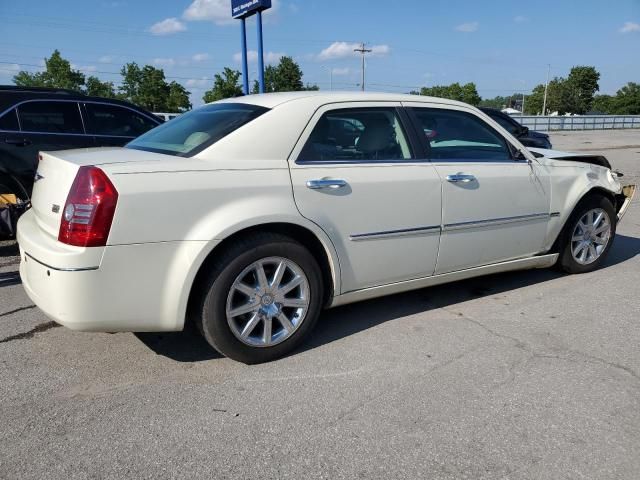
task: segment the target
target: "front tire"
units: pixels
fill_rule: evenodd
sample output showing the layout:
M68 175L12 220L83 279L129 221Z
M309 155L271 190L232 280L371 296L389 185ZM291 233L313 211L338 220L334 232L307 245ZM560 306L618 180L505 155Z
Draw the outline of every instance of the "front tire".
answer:
M615 237L617 219L615 209L610 200L602 195L593 195L582 200L575 209L568 221L562 235L559 266L564 271L571 274L586 273L600 268L609 252Z
M298 346L315 326L323 305L323 287L321 270L312 254L297 241L279 234L261 233L241 240L225 251L216 262L204 286L199 304L198 326L205 339L220 353L232 359L249 364L262 363L282 357Z

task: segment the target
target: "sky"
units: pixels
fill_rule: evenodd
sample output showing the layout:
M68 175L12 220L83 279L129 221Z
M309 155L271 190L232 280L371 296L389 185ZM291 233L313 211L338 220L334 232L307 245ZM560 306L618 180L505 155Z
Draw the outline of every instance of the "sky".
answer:
M273 0L273 8L264 15L265 62L275 64L282 55L292 56L303 68L304 81L329 90L331 76L335 90L356 90L360 81L360 57L352 51L362 41L373 51L367 58L367 90L404 92L434 85L475 82L483 98L528 91L545 81L549 64L552 76L566 76L573 65L593 65L601 72L600 93L613 94L628 81L640 82L640 0L618 0L606 2L591 0L483 0ZM240 70L240 24L231 18L229 0L0 0L0 83L7 85L18 70L41 71L44 59L56 48L80 71L119 84L121 65L131 61L163 68L168 80L177 80L191 91L194 105L201 104L203 92L211 87L214 75L227 66ZM248 21L249 75L251 81L257 77L255 20Z

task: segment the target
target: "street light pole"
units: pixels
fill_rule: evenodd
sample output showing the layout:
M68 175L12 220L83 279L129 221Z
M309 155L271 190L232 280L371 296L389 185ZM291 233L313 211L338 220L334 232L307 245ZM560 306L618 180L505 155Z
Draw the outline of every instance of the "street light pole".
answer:
M333 90L333 68L326 66L322 66L322 68L327 69L329 73L330 79L330 90Z
M371 49L367 49L365 48L365 44L363 41L360 48L356 49L354 49L354 52L360 53L362 57L361 74L361 90L364 91L365 89L365 57L367 53L371 53L372 51Z
M551 64L548 64L547 79L546 79L544 95L542 116L546 115L547 96L548 90L550 71Z

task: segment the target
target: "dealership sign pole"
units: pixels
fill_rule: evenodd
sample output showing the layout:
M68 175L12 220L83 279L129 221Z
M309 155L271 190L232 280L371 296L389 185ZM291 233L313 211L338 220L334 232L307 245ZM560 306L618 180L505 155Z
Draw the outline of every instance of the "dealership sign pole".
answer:
M249 93L249 88L247 52L246 33L246 19L257 13L258 58L259 78L259 89L260 93L265 93L264 70L264 65L262 25L262 12L272 7L272 0L231 0L232 12L232 18L241 20L241 30L242 38L241 43L242 49L243 87L245 95Z

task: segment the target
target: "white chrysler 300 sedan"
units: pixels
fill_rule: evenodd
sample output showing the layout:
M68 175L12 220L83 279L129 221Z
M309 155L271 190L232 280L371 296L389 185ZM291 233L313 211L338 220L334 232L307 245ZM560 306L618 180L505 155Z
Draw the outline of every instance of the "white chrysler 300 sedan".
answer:
M510 134L477 109L462 103L434 98L404 95L303 92L249 96L208 104L156 128L122 148L83 149L41 154L30 210L20 219L18 237L22 260L20 272L27 294L51 319L77 331L178 331L193 321L210 344L221 353L242 362L255 363L276 359L296 347L311 331L323 308L495 272L558 266L571 273L589 272L601 265L613 241L617 222L627 208L636 187L623 187L605 158L527 150Z

